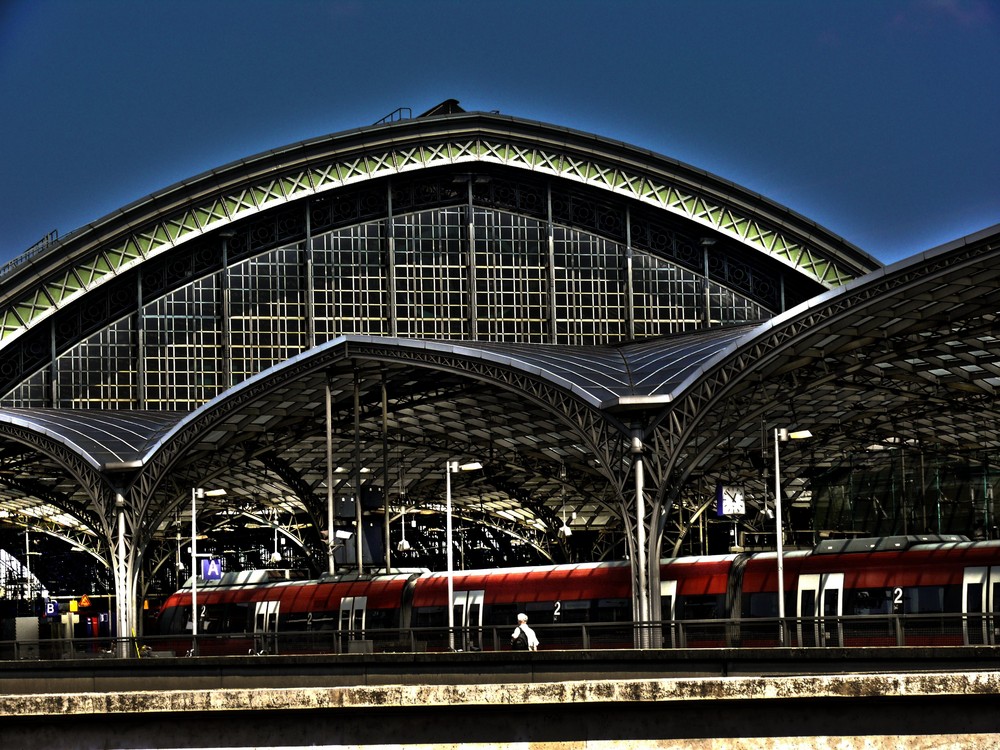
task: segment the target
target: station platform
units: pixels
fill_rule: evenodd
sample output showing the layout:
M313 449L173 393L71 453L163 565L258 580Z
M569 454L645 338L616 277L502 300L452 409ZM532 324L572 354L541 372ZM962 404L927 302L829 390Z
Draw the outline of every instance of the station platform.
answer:
M557 656L534 654L509 661L529 671L519 680L503 668L491 678L487 663L466 681L394 684L388 672L338 685L284 685L268 661L258 662L256 688L251 662L232 663L232 686L219 672L211 687L45 691L43 681L22 692L9 680L0 694L0 737L10 748L54 744L63 748L219 748L358 748L533 748L694 748L698 750L818 748L995 748L1000 744L1000 669L820 674L629 677L539 680L529 676L533 671L555 673ZM445 653L443 661L469 665L473 660ZM64 670L50 674L50 685L66 684ZM207 665L179 659L186 668L204 672ZM86 687L88 678L81 673L77 687Z

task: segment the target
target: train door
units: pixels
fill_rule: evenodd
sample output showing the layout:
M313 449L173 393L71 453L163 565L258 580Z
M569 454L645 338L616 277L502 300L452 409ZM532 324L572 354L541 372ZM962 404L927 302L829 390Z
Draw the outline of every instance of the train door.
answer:
M459 631L456 635L456 648L468 651L477 651L482 650L483 605L485 593L483 590L453 592L453 598L454 622Z
M962 596L963 618L963 637L965 645L980 645L988 642L987 623L985 615L989 610L987 605L988 593L987 582L989 574L989 567L975 567L964 569Z
M823 574L804 574L799 577L797 597L797 633L799 646L843 646L843 629L842 625L844 573L825 573Z
M358 597L343 597L340 603L338 627L342 637L346 642L363 640L366 623L366 617L367 597L362 596ZM348 651L353 650L350 646L344 648Z
M255 652L259 654L277 653L277 646L276 637L278 626L278 617L280 601L258 601L255 606L254 627L254 634Z
M662 629L662 647L674 648L678 646L675 622L675 613L677 580L660 581L660 598Z
M1000 567L991 567L989 575L989 586L987 594L987 611L988 615L987 632L990 645L996 645L1000 644Z

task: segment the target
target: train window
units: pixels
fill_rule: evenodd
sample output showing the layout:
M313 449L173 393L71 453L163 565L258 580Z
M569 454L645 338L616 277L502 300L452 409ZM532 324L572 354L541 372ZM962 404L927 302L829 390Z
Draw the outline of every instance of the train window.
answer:
M597 601L596 622L625 622L632 620L632 608L630 599L601 599Z
M969 613L980 613L983 609L982 605L983 587L981 583L967 583L967 589L968 593L967 598L967 609Z
M548 602L536 602L525 604L524 612L529 616L529 623L540 624L549 624L553 623L553 614L555 606L555 601Z
M307 617L308 621L308 629L313 630L335 630L338 622L338 612L321 611L319 612L310 612Z
M355 605L353 621L351 628L355 631L363 631L366 624L366 610L363 605L359 606ZM365 597L357 597L362 599Z
M845 614L852 615L886 615L892 613L892 588L881 588L877 589L857 589L845 591Z
M849 590L845 592L845 615L878 615L920 613L935 613L943 611L944 601L944 587L927 586L925 587L899 587Z
M823 617L834 617L838 616L839 593L840 593L839 589L828 589L824 591L823 608Z
M961 592L959 587L926 586L900 587L850 590L845 592L845 615L927 614L961 610ZM950 597L948 589L954 589Z
M227 624L226 615L227 606L221 602L200 606L201 614L199 621L199 633L210 634L226 632L225 628Z
M717 619L725 616L724 607L724 597L720 595L700 595L694 596L682 595L677 598L676 612L677 619L688 620L698 620Z
M517 624L516 616L519 610L516 604L494 604L485 606L484 613L484 623L491 625L505 626L510 624L512 628Z
M742 605L742 617L749 617L773 618L778 616L778 602L776 593L768 592L760 592L744 595Z
M279 629L282 631L309 631L313 629L313 616L311 612L302 613L302 612L287 613L287 616L284 612L279 619Z
M944 612L962 612L962 589L960 585L949 585L944 587Z
M561 602L559 621L563 623L582 623L590 621L591 609L591 601L587 600L581 601L565 601Z
M811 618L816 616L816 592L810 589L806 589L801 592L800 606L798 611L801 617Z
M279 610L278 623L277 627L280 632L291 632L309 630L311 629L311 613L305 613L282 611Z
M778 600L776 592L757 592L743 596L741 613L741 617L772 618L778 618ZM785 613L796 611L796 590L788 590L785 596ZM720 612L722 605L720 601Z
M228 619L225 632L247 632L252 629L250 620L249 609L249 605L244 602L239 602L232 605L228 608L227 615Z
M428 607L418 607L414 608L412 616L412 626L417 628L424 627L441 627L447 625L447 614L444 606L430 606Z
M920 614L944 612L945 601L944 586L921 586L904 589L904 612Z
M393 629L399 627L398 618L399 609L367 609L367 626L371 629Z

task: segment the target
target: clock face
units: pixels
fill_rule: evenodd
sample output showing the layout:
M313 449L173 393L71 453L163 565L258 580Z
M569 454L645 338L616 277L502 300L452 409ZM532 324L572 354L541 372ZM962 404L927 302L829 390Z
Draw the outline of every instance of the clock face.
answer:
M745 513L745 504L742 489L737 487L729 487L723 486L722 491L721 506L720 510L722 515L741 515Z

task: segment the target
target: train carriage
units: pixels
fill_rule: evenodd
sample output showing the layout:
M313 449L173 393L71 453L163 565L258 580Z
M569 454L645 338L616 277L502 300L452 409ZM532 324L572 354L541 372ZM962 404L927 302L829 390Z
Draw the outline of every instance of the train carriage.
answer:
M790 645L811 646L956 645L990 642L987 626L1000 603L1000 542L973 543L958 537L925 536L851 540L825 544L810 552L791 552L784 557L785 607ZM752 624L754 618L777 618L777 559L772 552L748 558L744 567L738 614L742 622L742 645L747 645L762 629ZM906 628L903 632L901 616L906 616Z
M199 589L199 653L270 653L367 650L503 649L518 612L526 612L543 637L543 648L592 648L631 647L637 643L664 647L749 646L791 645L800 647L993 644L1000 638L1000 542L970 542L962 537L922 536L827 541L810 551L792 551L782 556L786 619L779 624L777 557L773 552L664 560L660 570L661 623L640 641L633 630L631 570L627 562L599 563L453 572L454 632L448 633L448 575L441 572L364 576L325 576L316 580L274 580L286 574L276 571L224 577L223 581ZM190 589L176 592L165 602L158 622L161 635L191 639Z
M662 562L660 569L660 605L662 622L662 645L668 647L694 647L724 643L727 638L725 621L729 618L730 583L733 567L739 557L735 555L678 558ZM689 623L682 627L679 623Z
M502 635L513 630L519 612L526 612L532 625L545 626L547 637L544 646L550 648L581 643L582 638L590 638L592 647L631 642L632 615L630 569L627 563L616 562L457 572L453 576L455 622L460 648L474 650L505 645ZM412 604L412 625L417 628L444 628L447 624L447 573L430 573L415 580ZM585 636L580 624L606 623L603 627L587 629ZM623 636L621 623L629 623Z

